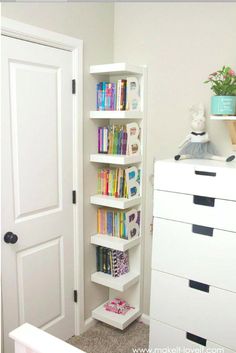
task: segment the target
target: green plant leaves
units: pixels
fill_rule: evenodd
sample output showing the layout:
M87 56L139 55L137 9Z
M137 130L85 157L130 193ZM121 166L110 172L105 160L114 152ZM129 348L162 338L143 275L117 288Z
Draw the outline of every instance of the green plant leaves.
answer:
M205 84L210 83L211 85L211 90L216 94L214 95L229 96L235 96L236 94L236 76L233 70L228 66L223 66L222 69L215 72L209 75L208 80L204 81Z

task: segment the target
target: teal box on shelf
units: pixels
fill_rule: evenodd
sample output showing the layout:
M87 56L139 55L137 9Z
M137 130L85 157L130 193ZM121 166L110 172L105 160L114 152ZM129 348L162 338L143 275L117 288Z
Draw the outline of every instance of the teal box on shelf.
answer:
M211 101L211 114L216 115L236 115L236 96L212 96Z

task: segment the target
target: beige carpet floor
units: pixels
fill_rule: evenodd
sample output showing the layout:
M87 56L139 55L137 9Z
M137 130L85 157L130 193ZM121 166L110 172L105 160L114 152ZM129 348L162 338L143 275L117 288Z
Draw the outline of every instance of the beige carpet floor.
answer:
M90 329L81 335L79 336L74 336L67 342L86 352L87 353L135 353L134 348L148 348L149 334L149 327L141 322L136 321L122 331L102 323L98 322Z

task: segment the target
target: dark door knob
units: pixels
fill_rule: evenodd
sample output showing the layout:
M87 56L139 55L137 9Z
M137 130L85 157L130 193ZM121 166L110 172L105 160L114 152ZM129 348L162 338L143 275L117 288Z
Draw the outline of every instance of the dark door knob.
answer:
M18 236L15 234L11 232L7 232L4 236L4 241L7 243L15 244L17 241L18 240Z

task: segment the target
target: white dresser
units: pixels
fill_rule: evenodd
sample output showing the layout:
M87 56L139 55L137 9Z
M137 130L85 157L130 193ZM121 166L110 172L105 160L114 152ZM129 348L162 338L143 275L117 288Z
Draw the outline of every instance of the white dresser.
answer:
M185 347L193 349L222 348L221 352L229 352L236 351L236 163L225 163L203 160L190 160L182 161L164 160L155 162L154 193L154 223L152 261L151 301L150 310L150 348L177 348L183 352Z

